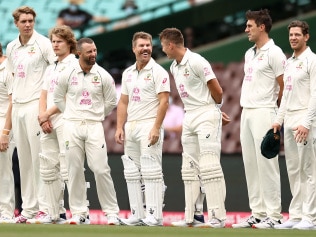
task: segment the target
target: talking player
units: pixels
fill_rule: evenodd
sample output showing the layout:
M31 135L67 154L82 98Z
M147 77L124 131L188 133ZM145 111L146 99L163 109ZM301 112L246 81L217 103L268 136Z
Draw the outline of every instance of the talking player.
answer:
M220 228L225 227L226 215L225 205L226 189L224 177L220 161L221 141L222 119L222 114L219 107L222 103L222 90L214 74L210 64L206 59L184 47L184 39L181 31L175 28L166 28L159 34L163 52L170 58L174 60L170 67L170 71L174 77L178 91L184 105L185 114L181 141L183 146L182 163L182 178L184 182L185 198L185 218L184 222L175 222L171 225L178 226L194 226L196 221L194 218L195 204L201 192L205 192L209 220L203 225L207 227Z

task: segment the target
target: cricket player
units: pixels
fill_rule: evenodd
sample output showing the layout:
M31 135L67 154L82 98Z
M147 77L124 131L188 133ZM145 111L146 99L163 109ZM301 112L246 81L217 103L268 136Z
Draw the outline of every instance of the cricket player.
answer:
M295 20L288 25L289 35L289 42L293 52L292 56L286 62L284 74L284 89L282 101L275 122L272 126L275 130L280 130L284 122L284 147L287 171L288 174L292 198L289 208L289 219L285 222L273 227L277 229L298 229L307 230L316 228L316 177L315 134L316 96L316 56L307 44L310 37L308 22Z
M44 76L44 82L39 102L40 111L39 112L38 121L43 131L41 135L41 145L42 151L39 155L40 159L40 173L41 177L44 182L45 193L48 206L47 210L43 211L42 215L37 215L36 218L28 219L27 223L45 224L52 223L63 224L66 218L66 212L63 203L65 185L64 183L68 181L68 173L65 161L65 157L63 133L63 123L62 114L54 103L53 98L53 94L55 86L58 82L58 75L73 63L78 61L75 56L76 50L76 39L70 27L66 26L61 26L59 27L54 27L49 34L53 49L57 57L55 63L48 66Z
M4 129L1 131L0 144L0 209L0 223L15 223L14 216L15 201L14 184L14 178L12 168L12 157L15 146L13 139L12 132L8 129ZM3 54L2 46L0 43L0 128L5 127L6 118L6 114L11 112L11 107L10 100L11 102L12 85L13 79L11 74L6 69L7 58Z
M201 193L205 193L208 212L208 220L205 224L199 223L206 227L219 228L225 227L226 215L225 205L226 189L224 177L220 162L222 119L222 115L220 108L222 101L222 89L219 84L209 62L201 56L192 52L184 46L184 39L181 31L175 28L166 28L159 35L162 47L162 51L170 58L174 60L170 66L170 70L175 80L178 91L184 105L185 114L181 139L183 148L182 161L182 178L184 182L185 200L185 220L181 222L173 222L172 225L177 226L193 226L197 224L194 219L195 205Z
M127 219L121 219L122 224L128 225L163 226L163 219L162 212L165 187L163 179L162 166L162 146L164 137L162 124L167 110L170 90L170 84L168 72L155 62L151 56L152 52L152 36L145 32L137 32L133 35L132 44L132 49L137 61L124 71L122 77L122 83L121 96L118 104L117 113L117 129L115 135L116 142L120 144L124 144L124 154L122 158L127 186L131 211L131 216ZM142 196L142 187L146 188Z
M50 40L36 32L34 29L36 14L34 10L27 6L23 6L16 9L13 13L14 23L19 31L19 36L8 44L6 52L8 58L7 67L8 72L14 75L12 90L12 113L9 112L4 129L11 130L11 118L12 120L12 128L19 157L19 162L21 182L22 208L22 213L15 219L17 223L25 223L27 219L31 219L37 215L42 215L42 210L47 209L43 186L43 183L40 178L39 153L41 152L40 143L41 128L38 123L37 118L39 114L39 99L43 82L43 76L48 65L54 63L55 54L52 48Z
M110 172L111 172L108 162L107 149L102 122L105 118L113 109L116 105L116 93L114 81L110 74L96 63L97 49L93 40L89 38L82 38L77 43L77 52L79 56L79 60L60 74L54 92L54 102L62 113L63 111L64 125L65 157L68 168L68 181L69 203L72 218L67 222L70 224L89 224L88 214L86 186L84 171L84 162L86 157L89 168L93 171L96 183L97 192L102 211L106 214L109 225L120 225L118 216L119 208L117 203L116 194Z

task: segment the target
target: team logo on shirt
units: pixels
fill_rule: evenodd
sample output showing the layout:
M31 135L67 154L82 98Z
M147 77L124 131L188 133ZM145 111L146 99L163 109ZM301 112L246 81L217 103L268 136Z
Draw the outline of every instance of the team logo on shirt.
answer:
M303 66L303 62L299 62L297 66L296 65L296 69L301 70Z
M152 80L152 76L149 72L144 79L146 81Z
M132 80L132 74L128 74L126 81L127 82L131 82Z
M211 71L210 73L210 68L208 67L204 67L203 69L205 78L206 76L210 75Z
M167 83L168 79L166 78L165 77L162 81L162 84L165 85Z
M24 70L24 68L22 64L19 64L17 67L18 73L17 71L17 76L20 78L25 78L26 76Z
M184 98L189 97L189 94L186 92L183 84L180 84L179 87L179 93L181 98Z
M189 69L187 68L184 69L184 74L182 74L186 77L187 77L191 74L189 74Z
M98 76L94 76L92 79L92 83L95 85L101 84L100 83L101 81L99 77Z
M139 92L140 94L140 89L136 87L133 89L132 101L139 102L140 102L140 97Z
M72 85L78 85L78 78L75 76L73 76L70 80L70 85L74 86Z
M264 53L261 53L258 57L258 61L262 61L264 57Z
M28 54L31 56L36 53L35 51L35 47L33 46L31 47L30 48Z
M293 89L292 80L291 76L289 76L286 78L285 89L286 90L291 91Z
M80 105L91 105L92 103L92 101L90 97L90 93L86 90L83 90L82 93L82 97L80 101Z

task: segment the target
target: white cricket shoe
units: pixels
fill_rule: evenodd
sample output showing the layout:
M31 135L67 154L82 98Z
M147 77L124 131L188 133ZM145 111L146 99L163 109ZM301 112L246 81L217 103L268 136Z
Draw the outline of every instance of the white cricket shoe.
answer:
M162 220L157 220L154 216L150 215L151 216L148 216L144 219L141 220L141 225L146 226L163 226Z
M248 219L243 222L234 224L232 224L232 228L251 228L253 224L255 224L260 223L260 219L255 218L254 216L250 216Z
M83 216L79 215L73 215L71 219L67 220L66 223L73 225L88 224L90 224L90 220L87 218Z
M285 223L275 225L274 228L277 229L292 229L294 225L298 224L300 221L288 220L284 222Z
M223 220L221 220L217 218L212 218L211 220L206 223L205 222L205 227L214 228L225 228L225 221Z
M253 223L252 228L263 229L273 229L275 225L281 224L281 221L279 220L274 220L268 217L267 217L260 222L261 223L254 224Z
M52 223L52 219L51 219L50 215L42 211L39 211L35 217L36 218L27 219L26 223L29 224L50 224Z
M192 223L186 223L186 221L185 220L181 220L173 222L171 222L171 226L180 227L203 227L205 226L204 217L203 215L194 215L194 218Z
M316 227L313 222L309 220L304 219L302 220L298 223L292 227L293 229L306 230L311 230L316 229Z
M9 224L10 223L11 224L16 223L14 218L5 216L1 216L0 219L0 224Z
M107 224L110 225L120 225L120 221L117 215L108 215L107 218Z
M136 218L136 217L132 215L131 217L130 215L130 217L126 219L127 218L120 218L119 221L121 225L135 226L139 226L143 224L142 223L141 220Z

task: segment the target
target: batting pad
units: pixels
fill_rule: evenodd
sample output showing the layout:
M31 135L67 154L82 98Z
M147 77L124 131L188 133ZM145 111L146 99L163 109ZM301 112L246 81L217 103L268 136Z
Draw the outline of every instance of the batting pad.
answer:
M152 215L158 220L162 220L163 193L164 192L163 188L162 169L161 164L157 160L157 159L149 155L144 155L140 157L141 167L141 171L142 175L145 185L146 209L146 216Z
M143 201L141 185L141 177L140 172L138 168L130 157L126 155L122 155L121 158L123 162L124 170L124 175L126 180L130 206L132 215L136 218L138 219L142 219L146 216L144 214Z
M198 177L198 168L194 162L193 158L189 155L184 153L182 154L183 158L183 161L181 173L182 173L182 178L184 182L185 200L185 219L186 223L191 223L193 222L194 214L196 210L196 203L198 198L200 194L200 181ZM202 204L202 210L203 208L203 202Z
M63 193L63 183L60 176L59 171L55 163L50 160L48 156L44 156L46 155L40 153L39 155L40 161L40 171L41 177L44 181L45 195L47 202L49 215L51 216L52 220L57 220L58 217L59 219L59 212L61 205L62 201L60 199Z
M60 173L63 181L66 183L68 182L68 171L66 162L65 158L65 154L63 153L59 153L60 169Z
M215 218L221 220L225 220L226 218L225 202L226 194L226 187L223 173L219 157L215 154L217 153L209 152L208 153L204 153L200 155L200 165L201 179L205 190L207 206L208 210L208 216L209 220Z

